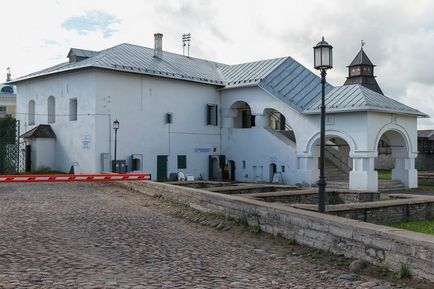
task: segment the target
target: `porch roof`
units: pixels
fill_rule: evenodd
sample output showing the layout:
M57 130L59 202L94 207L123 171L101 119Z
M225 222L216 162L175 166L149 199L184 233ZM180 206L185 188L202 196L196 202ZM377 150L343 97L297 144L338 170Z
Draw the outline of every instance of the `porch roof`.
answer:
M56 136L50 125L43 125L41 124L26 132L22 135L20 136L23 138L56 138Z
M394 113L401 114L413 115L421 117L428 117L428 115L399 102L388 97L373 91L359 84L349 85L336 87L326 94L325 100L326 104L326 111L330 113L364 111L373 111ZM321 99L319 98L309 107L302 112L305 114L320 114Z

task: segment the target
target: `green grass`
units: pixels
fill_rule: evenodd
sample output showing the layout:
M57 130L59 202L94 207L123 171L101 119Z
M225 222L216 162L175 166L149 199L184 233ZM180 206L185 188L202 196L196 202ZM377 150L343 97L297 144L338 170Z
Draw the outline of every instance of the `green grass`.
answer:
M430 220L406 222L405 222L393 224L390 226L397 228L423 233L434 235L434 218Z
M419 190L424 191L434 191L434 185L419 185L418 188Z
M378 174L378 179L381 180L391 180L391 170L377 170Z

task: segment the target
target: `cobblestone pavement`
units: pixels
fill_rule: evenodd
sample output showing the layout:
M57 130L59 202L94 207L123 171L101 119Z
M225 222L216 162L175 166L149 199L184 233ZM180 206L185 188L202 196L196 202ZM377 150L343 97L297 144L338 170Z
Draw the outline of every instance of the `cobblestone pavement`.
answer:
M219 230L187 221L169 214L163 201L107 184L0 184L0 288L294 288L407 288L403 285L396 285L367 280L356 281L351 275L326 264L317 265L305 257L289 253L288 244L254 236L247 230L242 231L236 227L226 230Z

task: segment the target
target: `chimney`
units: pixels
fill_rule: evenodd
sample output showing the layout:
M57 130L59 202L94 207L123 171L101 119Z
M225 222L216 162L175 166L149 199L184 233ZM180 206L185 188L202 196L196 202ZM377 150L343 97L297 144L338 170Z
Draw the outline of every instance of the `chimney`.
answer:
M159 33L155 33L154 36L154 57L162 59L163 58L162 41L163 34Z

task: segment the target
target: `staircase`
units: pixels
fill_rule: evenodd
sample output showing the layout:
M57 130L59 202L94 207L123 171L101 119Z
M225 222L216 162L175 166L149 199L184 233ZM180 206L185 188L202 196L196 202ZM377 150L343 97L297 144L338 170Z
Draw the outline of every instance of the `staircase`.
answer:
M378 190L382 192L403 191L408 190L408 189L402 182L394 180L379 180L378 185Z

